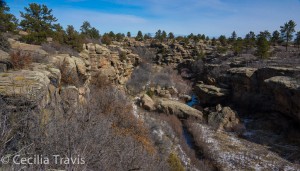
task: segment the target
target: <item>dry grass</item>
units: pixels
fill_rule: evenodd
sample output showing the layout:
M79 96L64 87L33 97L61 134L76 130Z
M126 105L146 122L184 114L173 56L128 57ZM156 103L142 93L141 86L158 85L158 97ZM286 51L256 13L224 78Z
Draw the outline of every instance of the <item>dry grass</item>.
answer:
M12 64L14 69L23 69L29 67L32 62L32 58L30 53L27 53L20 50L19 50L15 52L12 52L10 55L10 60Z

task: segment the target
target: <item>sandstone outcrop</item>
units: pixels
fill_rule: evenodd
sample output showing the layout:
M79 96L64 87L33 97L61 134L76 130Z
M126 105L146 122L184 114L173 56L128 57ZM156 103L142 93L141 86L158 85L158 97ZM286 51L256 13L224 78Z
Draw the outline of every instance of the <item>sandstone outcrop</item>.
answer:
M300 95L299 89L300 83L295 76L300 74L300 68L270 67L266 67L258 69L252 68L243 67L241 68L233 68L229 70L224 83L225 84L229 85L231 94L231 100L236 104L246 109L254 109L257 111L276 111L296 119L300 122L299 116L300 110L300 101L298 100Z
M3 73L0 75L0 91L1 95L5 101L6 101L10 104L15 104L19 103L20 104L25 103L33 105L37 105L38 104L44 99L45 95L47 95L47 89L50 82L49 78L44 74L37 71L33 71L21 70L20 71L16 71Z
M192 134L195 138L196 144L199 144L201 149L204 149L205 154L223 170L225 171L238 170L299 170L300 165L290 163L265 147L233 136L225 132L221 131L217 132L207 126L197 123L193 123L190 127L192 130Z
M229 107L223 107L217 106L217 111L215 112L211 112L208 116L208 124L210 125L217 130L223 130L232 131L240 122L240 121L236 112L235 112Z
M100 74L107 77L111 81L118 84L125 84L132 72L134 68L140 61L139 55L133 54L130 50L126 50L120 47L112 46L107 47L102 45L94 44L90 43L83 45L84 49L80 54L80 56L83 60L83 62L87 68L91 73L92 78L97 75ZM110 48L114 50L110 50Z
M142 107L147 110L151 111L155 110L155 104L153 100L146 94L144 94L141 98Z
M11 64L9 54L1 50L0 51L0 73L2 72L6 72L8 69L12 67Z
M228 97L229 93L229 92L227 89L221 88L211 85L201 84L197 84L194 89L195 91L195 92L199 98L201 104L203 104L207 105L207 104L211 105L215 105L220 103L224 101Z
M177 117L182 118L195 117L201 120L202 120L203 116L202 112L191 107L185 104L181 103L180 102L166 99L160 99L157 104L159 110L165 113L170 114L176 115Z
M264 83L266 84L267 90L268 88L271 92L273 100L273 108L280 112L295 118L299 120L300 122L300 83L294 78L283 76L276 76L265 80Z

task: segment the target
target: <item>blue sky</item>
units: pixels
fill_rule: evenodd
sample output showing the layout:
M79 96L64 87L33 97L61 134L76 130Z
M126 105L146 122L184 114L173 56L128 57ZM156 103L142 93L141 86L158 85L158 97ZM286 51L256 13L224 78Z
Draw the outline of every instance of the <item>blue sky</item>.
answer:
M23 11L24 7L33 2L47 5L49 8L53 9L53 13L58 20L63 26L72 25L78 30L83 21L87 20L102 33L110 31L125 33L130 30L134 35L139 29L146 33L153 33L160 29L174 32L175 34L186 35L190 33L198 34L199 33L211 36L218 36L222 34L229 36L235 30L239 36L243 36L250 31L258 32L265 30L273 31L278 30L281 25L291 19L298 23L296 30L300 32L300 0L59 0L44 1L38 0L34 1L30 0L6 0L11 9L12 13L19 17L19 11Z

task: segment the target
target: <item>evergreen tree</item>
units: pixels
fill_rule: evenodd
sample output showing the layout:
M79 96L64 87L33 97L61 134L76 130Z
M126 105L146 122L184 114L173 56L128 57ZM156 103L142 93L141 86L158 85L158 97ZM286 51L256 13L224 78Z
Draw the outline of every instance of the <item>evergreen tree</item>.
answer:
M29 32L29 35L24 37L24 40L30 43L40 44L41 43L45 41L46 41L47 36L51 36L53 27L52 23L57 21L57 20L52 14L52 9L48 9L48 7L44 5L40 5L35 3L31 3L30 5L29 3L29 7L25 7L25 12L20 12L22 18L23 18L20 23L20 25L25 31Z
M229 40L230 40L231 43L234 43L236 40L237 39L237 35L235 31L233 31Z
M111 30L108 34L109 37L113 40L115 40L115 36L116 36L114 32L112 31Z
M131 36L131 32L127 32L127 37L130 38Z
M9 13L10 9L5 2L6 1L1 0L0 3L0 32L9 31L14 31L16 29L18 22L18 21L15 17L15 16Z
M139 41L143 41L143 33L140 31L138 31L138 33L135 39L135 40Z
M222 46L226 46L227 42L226 36L225 35L221 35L218 39L220 42Z
M173 33L171 31L168 35L168 39L174 39L175 37Z
M247 34L246 35L244 41L245 47L247 51L255 46L256 37L254 32L252 31L251 31Z
M65 44L69 45L72 48L78 51L79 53L82 49L83 41L83 37L79 34L80 33L76 31L72 25L68 25L66 29L66 32L64 40Z
M214 36L212 39L212 44L210 45L215 46L216 46L216 38Z
M202 41L203 40L207 39L206 38L206 37L203 33L201 36Z
M257 49L256 54L261 58L267 58L269 56L269 52L270 46L268 41L266 37L266 34L264 32L260 32L260 33L257 37Z
M293 37L293 33L295 32L296 23L292 20L290 20L290 21L286 23L282 26L281 27L280 26L281 30L280 29L283 40L285 40L286 52L288 49L288 45L290 41L291 41Z
M280 32L276 30L276 32L275 30L272 34L271 42L274 44L272 45L275 45L280 42Z
M122 42L125 37L125 35L121 33L117 33L115 36L116 41L121 42Z
M269 42L271 39L271 33L267 30L264 31L259 33L262 34Z
M155 33L155 37L154 38L158 40L161 40L162 31L160 29Z
M238 37L233 43L233 51L235 55L238 55L242 52L243 48L243 39L240 37Z
M82 25L80 31L81 29L81 34L85 36L86 38L93 39L99 39L100 37L99 29L98 31L96 28L92 27L91 26L89 22L88 21L84 21Z
M295 46L296 44L299 50L300 44L300 32L299 30L296 34L295 42Z
M151 39L151 35L152 34L148 33L144 35L144 40Z
M66 34L63 28L60 24L54 24L53 27L54 32L52 38L53 36L53 40L61 44L64 44L64 37L66 37Z
M161 37L161 41L164 41L167 37L167 33L164 31L162 31Z

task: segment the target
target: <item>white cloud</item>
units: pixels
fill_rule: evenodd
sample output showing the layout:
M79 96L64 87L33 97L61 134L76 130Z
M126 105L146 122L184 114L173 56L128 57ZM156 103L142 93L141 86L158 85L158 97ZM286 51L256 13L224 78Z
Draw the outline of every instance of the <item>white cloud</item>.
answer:
M147 24L147 20L141 17L133 15L121 14L115 14L93 11L88 10L72 9L54 9L54 15L58 17L60 23L64 23L64 26L68 25L72 25L77 29L79 30L80 26L82 25L83 21L89 21L91 24L93 26L100 30L101 33L109 31L116 29L114 30L118 31L122 31L124 32L134 28L139 25Z

